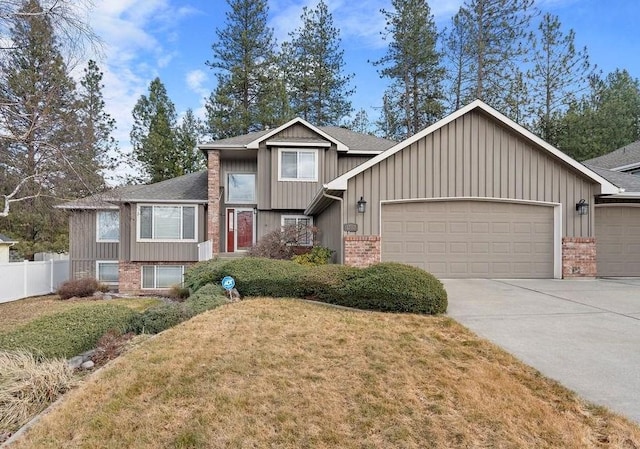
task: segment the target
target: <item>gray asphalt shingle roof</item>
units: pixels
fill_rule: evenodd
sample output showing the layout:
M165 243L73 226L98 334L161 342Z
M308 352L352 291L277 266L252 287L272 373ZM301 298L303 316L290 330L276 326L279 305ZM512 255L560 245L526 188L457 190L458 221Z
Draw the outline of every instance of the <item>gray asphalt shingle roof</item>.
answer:
M638 163L640 163L640 140L639 140L609 153L589 160L584 161L584 164L608 169L612 169Z
M616 186L625 189L626 192L640 192L640 176L630 174L622 172L610 170L608 169L585 163L586 166Z
M318 129L347 146L350 151L372 151L381 152L395 145L397 142L382 138L349 130L345 128L333 126L319 126ZM258 139L273 130L265 130L210 142L208 145L219 147L230 146L246 145ZM293 139L288 138L289 141Z
M171 179L148 185L123 186L107 192L80 199L65 203L59 206L64 209L107 208L112 207L117 203L123 202L166 201L207 201L207 170L185 175Z
M0 234L0 242L8 243L12 243L17 242L17 241L3 234Z

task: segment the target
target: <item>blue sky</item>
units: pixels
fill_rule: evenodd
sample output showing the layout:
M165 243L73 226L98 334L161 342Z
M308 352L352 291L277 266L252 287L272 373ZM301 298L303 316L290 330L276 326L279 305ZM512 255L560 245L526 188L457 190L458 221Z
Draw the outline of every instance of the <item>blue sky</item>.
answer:
M104 47L98 63L104 73L104 93L108 110L118 123L116 137L125 150L129 149L129 133L132 123L131 112L137 99L146 92L150 81L158 75L163 82L180 115L189 107L203 116L204 99L215 87L215 78L204 62L212 57L211 45L216 39L215 29L223 27L228 6L226 0L96 0L91 22L95 32L103 39ZM640 0L537 0L541 9L558 15L565 31L572 27L576 33L576 42L579 47L587 46L591 59L605 74L617 68L626 68L633 77L640 78ZM390 0L325 0L340 31L345 54L346 72L355 74L353 81L357 93L351 98L354 108L367 110L372 121L376 118L385 84L368 60L378 59L384 53L386 44L380 35L385 26L380 8L390 8ZM303 5L315 6L317 0L269 0L270 24L279 43L286 40L289 32L298 27ZM439 30L447 26L451 17L461 5L462 0L433 0L429 2Z

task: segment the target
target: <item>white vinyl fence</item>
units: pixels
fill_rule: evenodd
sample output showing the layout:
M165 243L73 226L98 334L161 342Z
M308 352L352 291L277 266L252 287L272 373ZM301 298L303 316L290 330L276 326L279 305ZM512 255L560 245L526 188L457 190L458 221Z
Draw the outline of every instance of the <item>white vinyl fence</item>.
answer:
M65 281L69 279L69 260L50 260L48 261L25 262L6 263L0 264L0 303L7 302L31 296L47 294L55 292L58 286Z
M213 244L212 240L209 240L198 244L198 261L204 261L209 260L213 258Z

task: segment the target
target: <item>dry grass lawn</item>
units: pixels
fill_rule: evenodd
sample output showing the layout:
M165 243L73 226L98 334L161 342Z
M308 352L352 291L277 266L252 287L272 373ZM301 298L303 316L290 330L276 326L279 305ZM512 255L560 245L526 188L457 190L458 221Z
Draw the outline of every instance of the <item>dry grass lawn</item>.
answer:
M89 298L64 300L60 300L57 295L49 295L45 296L35 297L0 304L0 333L9 332L39 317L53 314L71 309L80 305L85 305L104 304L104 302ZM126 306L137 311L143 311L152 306L160 303L160 300L155 298L118 298L109 300L109 304L118 304Z
M147 341L90 378L48 414L12 448L448 448L640 448L640 428L602 408L587 403L489 343L478 338L449 318L347 311L294 300L256 299L228 305L200 315Z

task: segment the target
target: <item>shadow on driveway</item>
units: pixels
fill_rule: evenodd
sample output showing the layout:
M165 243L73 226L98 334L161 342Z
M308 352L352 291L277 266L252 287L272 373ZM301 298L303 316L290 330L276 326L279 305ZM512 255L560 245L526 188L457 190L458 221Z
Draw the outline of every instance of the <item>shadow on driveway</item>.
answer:
M590 401L605 406L640 423L640 279L614 278L590 280L443 280L449 299L448 314L479 335L495 343L547 376L558 381Z

